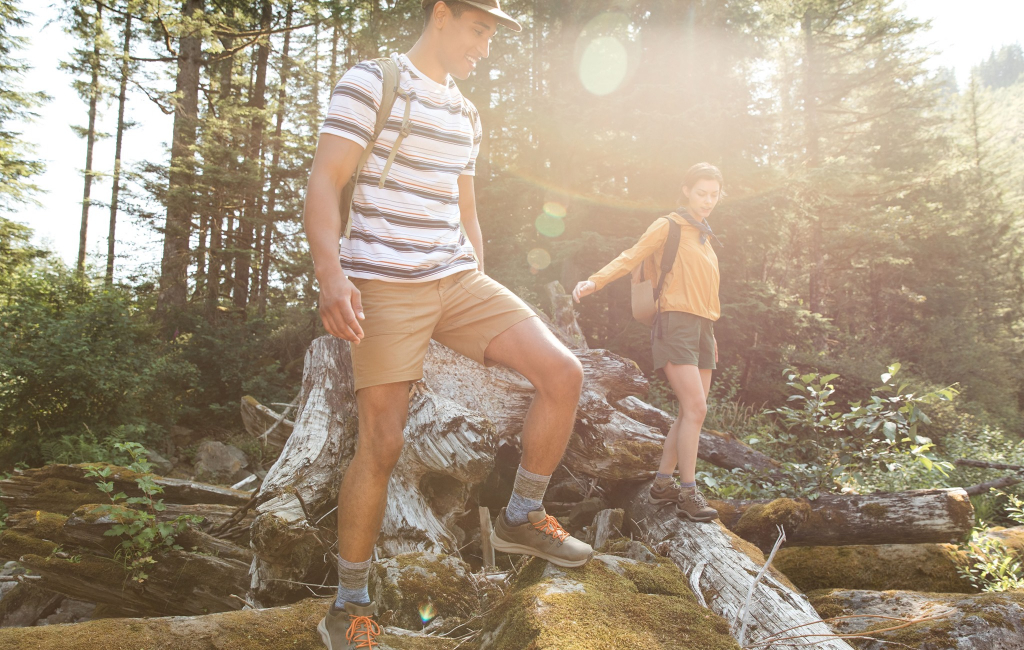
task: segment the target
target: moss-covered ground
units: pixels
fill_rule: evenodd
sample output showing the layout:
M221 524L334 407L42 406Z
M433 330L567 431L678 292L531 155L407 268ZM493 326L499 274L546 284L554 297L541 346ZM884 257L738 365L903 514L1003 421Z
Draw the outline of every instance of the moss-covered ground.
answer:
M533 560L526 565L505 601L492 610L485 624L485 638L490 637L485 647L497 650L548 650L665 649L738 650L738 645L730 635L727 621L697 604L681 571L670 561L660 558L648 563L620 562L621 575L602 561L595 560L580 568L560 570L565 578L544 577L547 561ZM574 588L548 593L561 582L570 581Z

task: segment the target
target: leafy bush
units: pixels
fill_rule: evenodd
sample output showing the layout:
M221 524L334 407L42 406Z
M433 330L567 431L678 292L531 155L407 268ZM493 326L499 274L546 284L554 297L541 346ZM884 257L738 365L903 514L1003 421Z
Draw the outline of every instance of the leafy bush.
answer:
M959 567L960 574L984 592L997 592L1024 588L1024 565L1021 558L998 539L988 536L989 528L983 524L972 531L970 539L961 548L967 559L966 565ZM1024 525L1024 500L1013 495L993 490L993 493L1009 500L1005 510L1010 519L1018 525Z
M44 447L65 440L88 435L97 445L112 437L125 436L125 426L132 427L132 436L151 437L176 420L196 379L196 369L182 357L182 341L162 341L136 307L129 292L116 288L97 288L58 265L48 265L20 277L6 304L0 305L0 468L18 461L38 463L45 459Z

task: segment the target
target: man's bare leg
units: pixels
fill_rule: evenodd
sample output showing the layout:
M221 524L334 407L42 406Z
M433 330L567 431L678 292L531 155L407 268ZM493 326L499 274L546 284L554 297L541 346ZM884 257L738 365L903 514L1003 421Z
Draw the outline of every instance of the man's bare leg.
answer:
M345 474L339 491L337 516L338 524L339 588L337 603L340 608L347 602L369 602L365 594L369 563L385 512L389 479L401 453L404 442L403 430L407 420L409 381L362 388L356 395L359 418L359 428L355 454Z
M521 465L526 471L539 475L550 476L560 463L571 434L583 379L582 366L576 357L560 343L538 318L530 318L516 324L492 339L485 352L485 356L488 360L508 366L523 375L537 390L526 416L521 439L523 450Z

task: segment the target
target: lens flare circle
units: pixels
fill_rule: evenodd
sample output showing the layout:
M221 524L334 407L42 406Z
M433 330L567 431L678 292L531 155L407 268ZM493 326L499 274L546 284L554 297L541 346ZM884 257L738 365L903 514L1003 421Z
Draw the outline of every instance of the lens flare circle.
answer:
M542 270L550 266L552 260L549 252L541 248L533 248L527 255L527 259L528 263L532 269Z
M579 68L579 74L581 82L586 90L595 95L600 96L608 95L618 89L626 77L628 70L628 53L624 44L615 36L598 36L587 44L582 53Z
M419 614L422 622L425 625L435 618L437 615L434 607L432 603L428 601L429 602L423 603L419 606Z
M565 231L565 223L563 219L551 216L546 213L543 213L536 218L535 225L536 230L542 235L552 238L557 237Z
M566 207L561 203L553 201L543 203L543 211L551 217L562 218L566 217Z

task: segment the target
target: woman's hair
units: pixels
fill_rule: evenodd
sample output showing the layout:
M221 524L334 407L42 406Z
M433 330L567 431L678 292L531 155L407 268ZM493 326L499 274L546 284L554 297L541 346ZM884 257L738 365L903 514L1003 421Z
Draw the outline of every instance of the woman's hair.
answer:
M721 171L715 166L709 163L702 162L694 165L688 169L683 178L682 187L691 188L700 180L705 179L717 181L721 190L724 186L724 180Z

